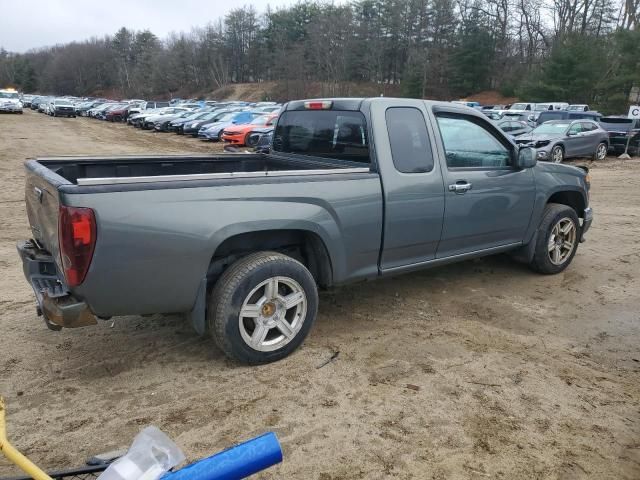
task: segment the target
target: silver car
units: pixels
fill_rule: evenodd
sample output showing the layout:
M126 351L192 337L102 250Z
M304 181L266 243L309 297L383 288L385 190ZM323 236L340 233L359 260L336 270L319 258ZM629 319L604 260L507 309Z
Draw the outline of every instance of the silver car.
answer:
M608 133L593 121L582 119L578 120L558 120L545 122L527 134L521 135L515 139L517 144L536 147L538 160L560 163L565 159L575 157L592 157L596 160L603 160L606 156L609 144Z

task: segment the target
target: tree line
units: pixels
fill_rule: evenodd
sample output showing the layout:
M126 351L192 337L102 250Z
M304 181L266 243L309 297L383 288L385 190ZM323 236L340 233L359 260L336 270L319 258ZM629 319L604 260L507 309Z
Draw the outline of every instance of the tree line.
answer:
M124 97L152 98L202 94L233 83L276 81L279 87L272 95L279 100L304 97L312 83L322 83L324 95L358 94L358 85L368 83L404 96L444 99L460 98L484 90L497 90L505 96L517 96L534 101L565 101L590 104L608 111L625 109L632 88L640 86L640 0L353 0L345 5L304 0L292 6L258 13L252 6L238 8L208 25L161 39L149 31L133 31L123 27L113 35L39 49L19 54L0 50L0 85L12 84L25 91L83 96L107 92Z

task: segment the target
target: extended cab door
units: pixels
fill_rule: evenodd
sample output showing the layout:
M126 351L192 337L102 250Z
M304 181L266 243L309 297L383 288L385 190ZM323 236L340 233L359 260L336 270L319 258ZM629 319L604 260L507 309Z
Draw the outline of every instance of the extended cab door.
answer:
M442 163L442 173L445 183L445 209L442 236L437 252L437 259L504 246L522 243L532 213L535 197L535 183L532 169L518 169L513 166L516 148L497 128L481 117L448 107L435 107L436 120L440 133L438 142L446 161Z
M374 146L382 183L384 199L384 221L380 268L387 271L434 259L441 233L444 208L444 187L433 142L434 130L430 123L424 102L415 100L387 99L376 99L371 104L371 111Z

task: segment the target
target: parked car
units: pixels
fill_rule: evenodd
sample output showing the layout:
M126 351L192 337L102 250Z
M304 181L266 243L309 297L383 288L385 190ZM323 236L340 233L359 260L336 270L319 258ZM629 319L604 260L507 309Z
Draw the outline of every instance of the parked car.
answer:
M148 129L153 130L155 126L156 122L162 122L165 117L175 119L175 115L183 113L191 110L182 107L168 107L158 112L148 116L146 116L140 125L142 129Z
M504 120L508 120L525 123L535 128L535 122L532 121L532 115L526 112L520 111L510 111L506 110L508 111L503 112L501 119Z
M16 90L12 89L2 89L0 92L0 112L9 113L16 113L23 114L23 104L20 100L19 94Z
M165 101L143 101L136 105L132 106L129 111L129 115L132 115L147 111L169 107L169 102Z
M534 121L538 118L541 113L547 111L559 111L566 110L569 105L568 103L554 102L547 103L536 103L533 111L532 116L529 120Z
M149 117L160 114L175 107L163 107L161 108L151 109L145 110L139 113L132 113L128 118L127 122L135 127L141 127L145 120Z
M498 127L503 131L513 138L517 137L517 136L531 132L533 129L530 125L523 121L515 121L507 118L495 122Z
M282 106L282 105L277 104L275 105L267 105L257 106L252 109L255 113L257 113L270 114L268 113L276 114L281 110Z
M128 103L123 103L112 107L105 110L104 115L104 119L108 121L115 122L121 122L126 120L132 107L132 105Z
M182 130L185 135L190 135L194 137L198 137L198 132L203 128L216 122L226 115L235 111L236 110L223 108L224 109L217 109L207 113L200 118L187 122L183 124Z
M535 103L515 103L510 105L507 109L502 111L504 113L511 112L509 113L514 113L514 112L531 114L535 108Z
M86 112L87 116L94 118L100 118L105 110L106 110L118 104L117 102L113 102L109 101L111 102L106 102L99 105L95 107L90 109Z
M490 119L495 121L499 120L504 116L501 112L488 109L489 110L482 110L483 114Z
M536 124L541 124L551 120L571 120L586 119L598 122L602 115L598 112L594 111L573 111L565 110L563 111L546 111L541 113L536 120Z
M114 103L109 105L105 108L98 111L94 114L94 118L101 120L107 120L110 112L117 111L122 112L128 105L124 103Z
M241 111L239 112L231 112L221 117L214 122L201 128L198 132L198 138L210 141L221 141L224 129L236 125L247 124L251 122L256 115L255 113L248 111Z
M549 161L559 163L568 158L577 157L592 157L596 160L605 160L609 144L609 137L607 132L601 128L596 122L588 120L555 120L543 123L527 134L519 136L516 140L516 144L534 147L537 151L537 156L539 160Z
M467 106L473 108L481 109L481 105L479 102L473 101L459 100L455 101L455 100L450 103Z
M238 146L251 146L249 142L249 138L253 130L257 128L269 127L273 125L278 115L258 115L251 120L250 123L230 126L224 129L222 136L222 141Z
M87 116L87 111L94 108L99 106L105 102L102 101L89 101L85 102L82 102L76 105L75 108L76 115L81 116Z
M28 94L24 94L21 99L24 108L30 108L32 100L35 98L35 95Z
M170 121L167 127L167 131L174 132L179 134L183 134L183 130L184 124L195 121L203 117L212 113L210 110L200 110L183 115Z
M35 96L32 100L30 105L30 109L33 110L37 110L38 108L39 103L41 102L43 97L41 96Z
M194 114L200 114L207 113L197 110L185 110L187 111L178 112L174 114L169 115L165 115L154 123L154 130L161 132L173 131L170 126L174 121L178 121L185 120L194 116Z
M567 110L573 112L585 112L590 111L589 105L583 104L572 104L567 107Z
M249 135L247 146L249 147L253 147L256 153L269 153L273 134L273 127L267 127L261 128L254 129L250 136Z
M624 153L628 141L629 147L629 153L632 155L640 155L640 119L621 116L609 116L600 118L599 123L602 128L608 132L609 138L609 149L617 155Z
M47 114L50 101L50 97L44 97L46 98L42 98L37 107L37 111L41 113Z
M17 248L46 324L53 329L90 325L112 316L183 312L200 334L209 332L221 349L234 360L255 364L271 362L287 356L302 344L317 317L319 288L379 278L507 251L541 273L556 274L568 267L592 222L587 171L576 167L536 162L535 150L517 145L477 110L445 102L377 97L370 99L330 99L288 102L275 125L272 153L201 156L84 157L31 160L26 161L26 209L34 240L21 241Z
M49 105L48 110L49 115L56 117L64 116L69 118L71 117L75 118L76 114L74 105L69 101L65 99L58 98L51 101Z

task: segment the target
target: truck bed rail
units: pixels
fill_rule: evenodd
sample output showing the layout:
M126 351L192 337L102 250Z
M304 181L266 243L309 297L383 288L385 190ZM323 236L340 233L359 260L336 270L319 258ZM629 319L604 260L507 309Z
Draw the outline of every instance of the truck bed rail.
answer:
M165 175L118 177L94 178L77 178L77 185L82 186L103 185L124 184L197 180L227 179L234 178L250 178L273 177L323 175L340 174L346 174L369 173L371 168L358 167L356 168L318 169L314 170L286 170L266 171L244 172L232 172L178 175Z

